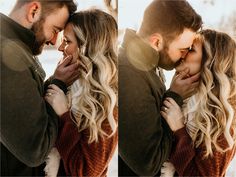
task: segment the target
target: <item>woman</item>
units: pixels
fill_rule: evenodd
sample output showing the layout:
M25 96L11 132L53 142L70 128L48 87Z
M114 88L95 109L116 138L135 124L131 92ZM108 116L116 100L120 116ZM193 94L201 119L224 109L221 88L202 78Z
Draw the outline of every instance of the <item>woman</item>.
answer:
M196 39L191 50L182 62L176 69L177 74L187 67L190 69L190 75L201 71L200 85L197 89L197 93L186 101L186 106L182 112L180 107L172 99L168 98L164 101L161 113L174 133L175 140L170 157L170 161L174 166L176 171L179 176L213 176L217 177L225 175L228 166L235 154L236 148L236 45L234 40L224 33L217 32L213 30L205 30L201 32L200 37ZM165 162L162 172L166 171L166 166L170 165Z
M58 50L62 52L64 56L71 55L79 64L80 77L72 85L69 89L67 97L56 85L50 85L47 91L45 98L55 111L60 117L60 127L56 146L62 159L66 175L75 176L106 176L108 164L111 158L114 153L118 138L117 135L117 120L118 116L117 107L117 55L116 51L117 33L117 26L116 22L112 16L99 10L92 10L82 11L75 14L70 18L68 23L65 27L63 41ZM46 171L50 170L50 167L46 167ZM52 174L49 171L48 175Z

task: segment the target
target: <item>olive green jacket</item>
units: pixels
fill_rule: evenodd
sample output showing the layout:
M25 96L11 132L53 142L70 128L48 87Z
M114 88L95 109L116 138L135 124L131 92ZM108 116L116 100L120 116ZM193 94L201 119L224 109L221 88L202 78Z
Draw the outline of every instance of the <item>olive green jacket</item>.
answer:
M1 26L1 87L1 127L0 131L1 139L1 176L32 176L37 175L34 167L37 167L43 163L49 151L54 144L56 139L58 128L58 117L49 105L44 101L44 80L45 74L43 70L35 57L33 56L32 51L35 44L35 37L32 31L28 30L4 15L0 14Z
M160 111L163 98L165 94L174 98L178 102L182 102L181 97L174 93L167 93L164 84L156 72L156 69L158 65L159 57L158 53L135 34L135 31L127 30L124 39L123 43L119 51L119 95L119 166L119 176L155 176L159 174L159 171L164 161L168 160L172 145L172 132L165 120L161 116Z

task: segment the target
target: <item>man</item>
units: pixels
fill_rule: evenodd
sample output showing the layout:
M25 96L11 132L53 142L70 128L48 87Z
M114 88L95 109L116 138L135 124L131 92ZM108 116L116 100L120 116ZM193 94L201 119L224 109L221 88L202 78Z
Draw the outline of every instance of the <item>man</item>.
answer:
M189 72L179 73L174 79L170 88L166 93L163 80L159 71L159 67L167 70L171 70L181 62L181 59L185 57L194 40L196 31L200 29L202 22L201 18L186 1L171 1L155 0L146 8L140 29L136 32L132 30L127 30L125 35L124 40L119 52L119 146L119 176L156 176L161 175L159 171L164 161L166 161L170 153L172 142L172 133L165 121L161 118L160 111L163 97L169 96L174 98L180 106L184 99L193 94L194 90L198 83L199 74L187 78Z
M35 56L41 53L45 44L50 44L54 45L56 41L58 32L63 29L69 17L77 8L72 0L59 1L49 0L40 1L34 0L18 0L14 8L8 17L1 14L1 103L1 176L32 176L39 175L39 167L45 160L48 153L54 144L56 139L58 127L58 118L53 110L44 100L44 88L43 81L45 77L45 73ZM78 66L75 64L70 64L72 58L68 57L59 65L55 72L53 77L46 84L54 83L66 91L66 86L71 84L77 75L74 71Z

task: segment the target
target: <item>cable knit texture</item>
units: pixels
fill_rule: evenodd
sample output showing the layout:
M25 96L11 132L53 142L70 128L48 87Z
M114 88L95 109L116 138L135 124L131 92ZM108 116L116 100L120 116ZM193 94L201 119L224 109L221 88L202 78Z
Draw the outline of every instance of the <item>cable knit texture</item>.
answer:
M61 156L65 169L66 175L75 176L91 176L95 177L99 176L106 176L108 165L114 153L115 149L117 145L118 137L118 131L113 136L109 138L105 137L103 139L99 137L99 142L94 142L88 145L88 139L89 133L88 129L79 133L77 128L75 124L71 119L71 112L66 112L61 118L60 124L60 128L58 138L56 144L56 146ZM105 121L102 126L107 133L111 134L111 129L107 121ZM115 118L117 122L118 117L118 113L117 108L114 112Z
M226 171L229 164L233 158L236 152L236 144L232 149L225 152L226 153L221 153L213 150L213 155L206 158L204 156L205 149L203 145L195 149L192 144L192 141L185 128L180 129L174 133L175 140L170 158L170 160L174 165L179 176L193 176L216 177L220 177L225 176ZM223 147L229 147L226 141L223 136L219 138L220 145ZM236 111L236 100L233 99L230 101L233 106L235 113ZM234 115L234 123L236 119L236 112Z

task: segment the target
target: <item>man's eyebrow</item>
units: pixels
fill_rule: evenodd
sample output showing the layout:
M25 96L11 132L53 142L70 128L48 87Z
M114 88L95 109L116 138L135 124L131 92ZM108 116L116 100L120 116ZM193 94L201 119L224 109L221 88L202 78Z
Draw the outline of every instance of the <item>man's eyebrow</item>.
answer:
M54 28L59 29L57 30L62 31L64 29L61 27L57 27L59 26L54 25Z
M188 48L178 48L181 50L189 50L190 47L186 47Z
M190 50L192 48L192 44L191 46L184 48L179 48L179 50Z

